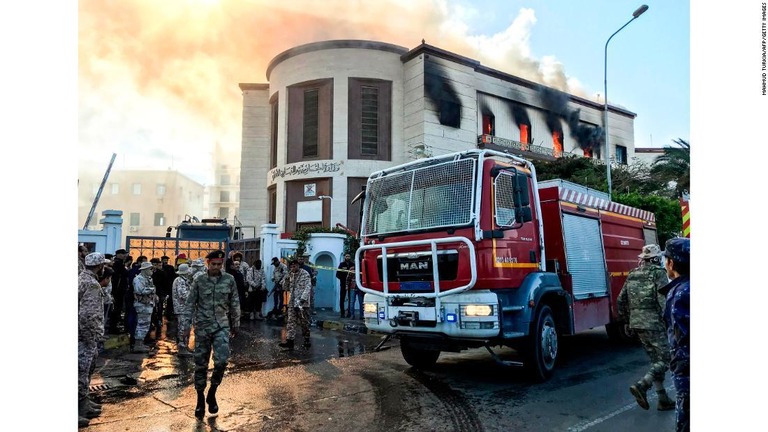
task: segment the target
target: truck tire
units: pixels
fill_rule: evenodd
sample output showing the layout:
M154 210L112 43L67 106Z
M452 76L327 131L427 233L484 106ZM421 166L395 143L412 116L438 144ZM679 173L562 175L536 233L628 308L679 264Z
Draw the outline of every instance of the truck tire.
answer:
M558 335L554 318L551 308L545 304L538 309L532 331L528 341L528 345L525 351L526 366L532 378L536 381L545 381L551 377L554 371L558 357Z
M427 369L434 366L440 354L440 351L434 350L428 350L414 347L407 338L401 338L400 346L402 355L405 361L410 365L416 368L423 369Z

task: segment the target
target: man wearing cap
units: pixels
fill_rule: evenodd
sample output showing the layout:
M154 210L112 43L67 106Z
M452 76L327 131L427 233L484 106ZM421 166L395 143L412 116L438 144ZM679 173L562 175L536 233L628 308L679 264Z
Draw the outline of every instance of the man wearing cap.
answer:
M175 267L177 270L179 266L186 263L189 264L187 257L185 253L179 253L176 258L175 263Z
M279 343L280 347L293 350L297 323L301 326L304 340L304 347L308 349L311 345L309 323L310 319L309 314L309 302L311 287L310 274L301 267L299 261L294 259L290 263L290 270L286 278L285 285L290 294L288 306L287 328L286 341Z
M194 414L199 419L203 418L205 411L205 404L207 401L209 413L216 414L218 410L216 391L222 381L230 353L230 336L235 338L240 324L240 304L235 280L232 275L222 271L225 255L223 251L217 250L207 254L208 270L193 280L187 302L195 324L195 349L194 356L195 364L194 383L197 394L197 402ZM211 384L206 398L204 393L207 379L207 370L212 352L214 367L211 377Z
M310 284L311 286L308 306L308 310L313 314L315 314L314 309L314 295L316 284L316 280L317 272L312 265L308 265L309 257L309 253L305 253L297 257L300 268L304 269L309 274L310 278Z
M676 431L690 431L690 425L690 318L690 298L689 294L690 276L690 239L684 238L675 238L667 241L664 253L665 259L665 269L671 281L659 291L667 296L663 315L670 347L671 356L670 367L677 395L676 410Z
M150 327L153 309L157 298L156 293L156 289L152 280L152 276L154 269L153 264L146 262L142 262L139 268L139 274L134 278L133 283L134 302L133 304L137 319L135 330L134 337L130 345L131 352L140 352L145 353L150 351L150 347L146 340ZM134 347L135 341L139 341L139 345Z
M179 356L190 356L189 345L189 338L191 322L191 316L189 308L186 303L191 287L192 274L189 265L185 263L180 265L177 272L178 276L173 282L172 291L172 300L177 320L177 351Z
M666 298L658 291L668 283L666 272L660 265L662 251L655 243L642 247L639 266L630 272L620 293L617 301L618 317L624 324L627 334L636 334L651 360L650 370L636 383L630 386L630 393L636 398L638 405L645 410L650 409L646 394L653 384L658 396L657 409L662 411L674 409L675 403L668 395L663 385L670 358L662 316Z
M79 426L88 426L88 419L98 416L101 412L100 408L88 398L89 394L90 372L92 364L96 359L98 343L102 341L104 334L103 290L99 282L99 274L103 268L105 259L101 253L95 252L85 256L83 261L84 269L78 277L78 406Z
M202 258L199 258L191 262L190 267L191 281L195 279L202 274L204 274L207 270L203 261Z
M82 244L78 244L78 276L85 268L84 259L86 255L88 255L89 251L88 251L87 247Z

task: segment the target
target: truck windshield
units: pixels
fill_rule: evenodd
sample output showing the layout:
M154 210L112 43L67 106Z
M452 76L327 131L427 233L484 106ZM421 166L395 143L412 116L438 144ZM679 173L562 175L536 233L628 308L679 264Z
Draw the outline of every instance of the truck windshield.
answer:
M475 159L467 158L413 169L408 171L387 175L370 181L366 190L366 209L367 213L363 236L380 235L403 231L419 230L466 225L472 222L472 207L474 200Z

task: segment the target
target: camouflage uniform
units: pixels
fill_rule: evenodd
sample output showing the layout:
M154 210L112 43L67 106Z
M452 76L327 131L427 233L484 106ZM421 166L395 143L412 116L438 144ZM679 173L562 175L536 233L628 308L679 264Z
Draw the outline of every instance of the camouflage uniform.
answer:
M206 385L208 364L213 350L214 369L211 378L211 387L217 386L221 383L230 353L229 343L230 335L230 326L235 329L240 326L240 306L236 283L234 277L223 271L220 276L213 277L202 271L194 280L186 303L190 309L195 325L195 368L194 381L196 390L203 391Z
M143 341L149 331L152 314L156 296L156 290L151 278L140 273L133 279L134 301L134 306L137 316L137 322L134 339L138 341Z
M300 269L296 272L288 272L286 279L286 287L290 294L288 306L287 333L287 339L292 341L295 337L297 320L301 327L305 343L309 341L310 337L309 320L309 300L311 289L311 278L309 274L306 270Z
M174 279L172 287L172 299L174 311L177 317L177 342L181 348L188 348L191 323L191 311L187 301L191 287L190 281L191 279L191 274L186 274Z
M629 323L629 327L637 334L652 363L648 375L654 380L663 382L670 360L669 347L662 318L666 298L657 291L668 283L666 271L656 264L644 261L640 266L630 272L618 298L618 314L621 321Z
M635 398L640 407L647 410L650 406L647 396L647 390L654 386L658 397L657 409L662 411L674 409L675 403L668 395L663 383L670 359L667 342L664 336L664 327L662 319L664 299L659 290L665 286L668 280L665 270L655 263L661 253L657 245L650 244L643 247L643 252L638 256L643 260L639 266L630 272L617 300L618 317L624 322L628 332L636 333L651 360L651 368L639 381L629 387L629 391Z
M104 324L103 291L94 272L87 269L79 274L78 281L78 296L79 300L78 313L78 396L80 401L88 396L88 390L92 365L98 353L97 344L102 341L104 334Z

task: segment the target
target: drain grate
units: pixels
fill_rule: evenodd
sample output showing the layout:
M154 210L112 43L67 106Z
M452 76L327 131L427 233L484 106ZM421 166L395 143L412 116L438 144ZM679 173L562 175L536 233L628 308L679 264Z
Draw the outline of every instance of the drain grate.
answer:
M108 390L112 388L110 385L106 384L99 384L97 385L93 385L89 387L89 390L93 392L98 391L103 391Z

